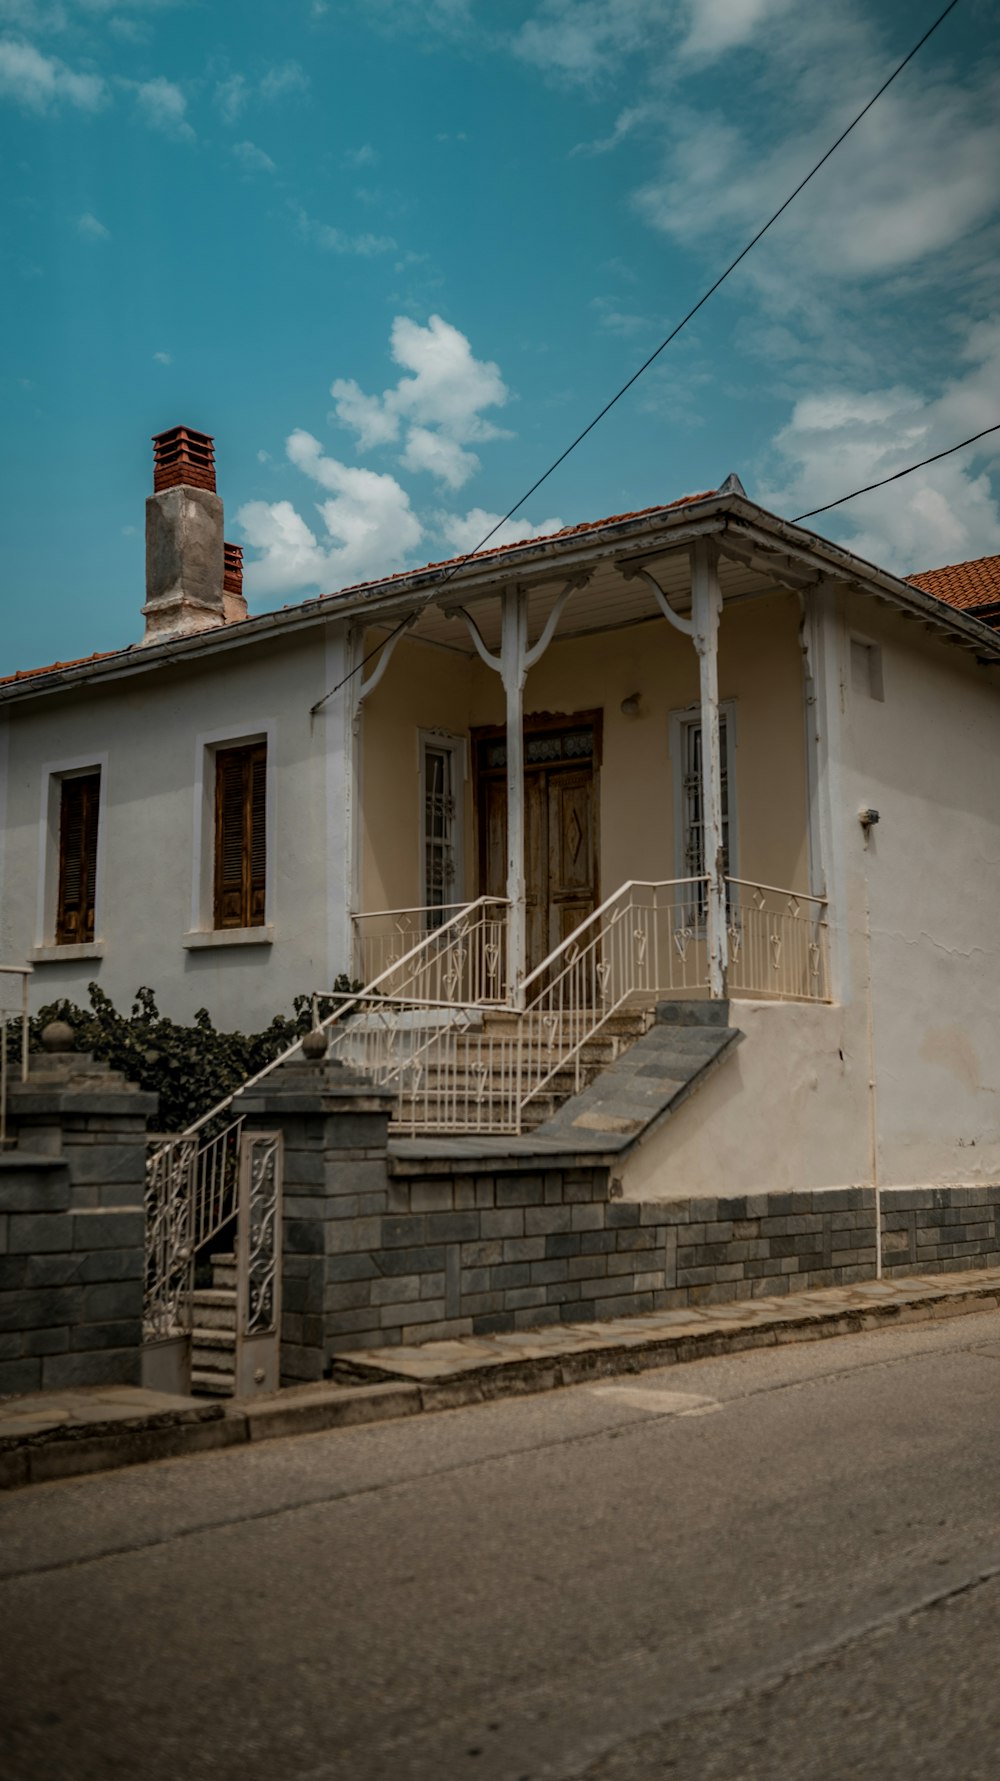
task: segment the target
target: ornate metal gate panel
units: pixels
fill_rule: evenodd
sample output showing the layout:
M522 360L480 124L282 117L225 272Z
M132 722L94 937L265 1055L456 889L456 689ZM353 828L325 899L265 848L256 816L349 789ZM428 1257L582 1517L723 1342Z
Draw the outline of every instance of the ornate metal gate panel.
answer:
M280 1381L282 1180L282 1133L243 1132L241 1137L237 1245L237 1310L234 1389L237 1399L278 1389Z

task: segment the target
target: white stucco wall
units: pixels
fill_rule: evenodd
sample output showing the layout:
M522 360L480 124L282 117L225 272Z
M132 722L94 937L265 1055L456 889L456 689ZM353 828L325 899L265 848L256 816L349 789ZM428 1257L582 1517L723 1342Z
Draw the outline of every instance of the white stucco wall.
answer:
M841 830L847 932L845 993L860 999L866 984L865 883L869 888L880 1177L884 1185L997 1181L1000 1177L1000 929L997 922L1000 864L1000 674L896 615L855 595L840 603L841 681L843 711ZM851 635L879 646L885 698L874 699L853 684L849 647ZM857 812L868 805L881 813L866 848Z
M341 658L320 627L158 669L12 705L7 716L5 844L0 882L0 959L19 964L49 940L39 889L54 836L44 834L43 781L45 766L102 761L104 803L99 844L99 884L95 957L34 959L33 1005L64 995L85 1003L87 982L95 979L119 1007L127 1007L140 984L154 988L162 1011L185 1020L204 1004L218 1025L256 1031L277 1012L290 1012L293 994L327 986L347 961L342 955L346 809L343 703L335 700L314 718L309 707L328 689L328 674ZM203 865L208 900L192 912L201 824L194 788L205 745L267 733L269 766L267 931L272 943L191 948L191 929L211 928L211 825Z
M1000 1180L1000 931L996 915L1000 878L1000 674L858 594L823 595L815 643L820 736L816 832L825 855L819 863L830 893L834 1007L733 1002L731 1019L746 1035L740 1048L687 1104L629 1160L623 1172L624 1192L631 1197L675 1197L878 1183L882 1186L978 1184ZM879 648L883 699L855 686L851 666L851 637ZM880 812L867 844L858 811L871 806Z
M620 1172L625 1196L633 1199L709 1196L834 1187L865 1183L869 1177L866 1025L862 1011L836 1006L733 1000L730 1021L745 1035L741 1044L660 1130L635 1150Z

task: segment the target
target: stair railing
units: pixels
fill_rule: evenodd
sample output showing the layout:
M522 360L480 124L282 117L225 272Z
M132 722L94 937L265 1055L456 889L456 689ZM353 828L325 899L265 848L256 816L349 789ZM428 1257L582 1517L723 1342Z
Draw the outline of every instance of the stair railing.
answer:
M574 1093L582 1087L583 1052L615 1015L632 1007L647 1007L658 998L704 991L709 981L705 927L696 919L707 880L700 876L661 882L627 881L553 951L525 981L526 1000L518 1101L519 1113L558 1076L572 1069Z

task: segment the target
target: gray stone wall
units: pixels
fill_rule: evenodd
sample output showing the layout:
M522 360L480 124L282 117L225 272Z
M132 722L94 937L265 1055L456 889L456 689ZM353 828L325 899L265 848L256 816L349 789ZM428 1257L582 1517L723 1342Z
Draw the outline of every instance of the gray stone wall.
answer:
M29 1082L10 1088L7 1125L14 1145L0 1154L0 1392L15 1393L51 1388L140 1382L145 1248L144 1179L146 1121L158 1103L85 1055L60 1054L32 1058Z
M1000 1186L990 1186L886 1190L882 1196L883 1272L888 1275L947 1272L967 1268L1000 1267Z

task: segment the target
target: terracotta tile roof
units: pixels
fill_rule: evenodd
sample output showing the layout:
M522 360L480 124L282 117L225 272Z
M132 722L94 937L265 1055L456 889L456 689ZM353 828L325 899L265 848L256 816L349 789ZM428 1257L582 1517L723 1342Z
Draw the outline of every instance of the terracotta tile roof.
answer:
M470 558L467 553L450 558L430 562L417 569L408 569L374 581L350 585L323 597L332 599L357 592L364 588L387 586L394 582L433 571L451 568L467 560L483 560L533 545L584 534L617 524L666 512L681 506L712 498L718 491L708 490L683 496L669 503L659 504L639 510L621 513L563 528L551 534L533 535L504 544L489 544Z
M86 657L54 662L46 665L25 670L19 670L9 675L0 677L0 687L32 678L84 665L90 662L108 659L127 652L123 650L103 652L94 652Z
M557 532L539 537L531 536L505 544L488 546L478 554L476 560L497 556L534 544L589 533L612 525L650 516L688 504L711 498L717 491L709 490L684 496L672 502L614 515L564 528ZM331 600L369 588L391 586L394 582L453 567L468 559L460 555L452 558L428 563L417 569L409 569L375 580L351 585L319 598ZM19 671L0 678L0 687L126 653L122 651L96 652L89 656ZM234 551L239 548L226 544L225 551Z
M912 583L958 610L974 613L979 609L1000 604L1000 554L917 573L906 578Z

